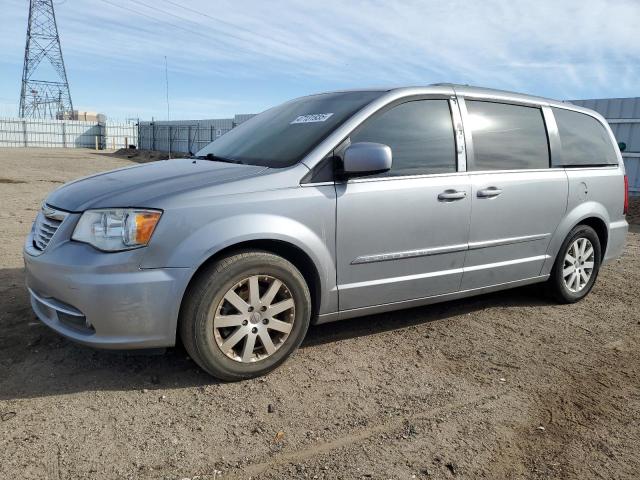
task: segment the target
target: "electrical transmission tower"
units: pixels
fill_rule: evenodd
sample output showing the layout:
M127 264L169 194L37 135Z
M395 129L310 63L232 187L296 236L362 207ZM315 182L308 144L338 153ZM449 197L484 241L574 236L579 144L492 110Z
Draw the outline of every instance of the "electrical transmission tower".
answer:
M63 59L53 4L52 0L30 0L29 13L19 112L20 117L66 119L71 118L73 114L73 107Z

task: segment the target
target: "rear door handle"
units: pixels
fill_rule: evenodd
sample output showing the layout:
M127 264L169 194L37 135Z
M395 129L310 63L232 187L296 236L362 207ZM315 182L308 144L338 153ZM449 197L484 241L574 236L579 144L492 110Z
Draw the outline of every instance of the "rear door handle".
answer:
M490 198L495 197L501 194L503 190L496 188L498 187L489 187L485 189L478 190L477 195L480 198Z
M438 201L452 201L464 199L467 195L465 191L459 191L452 189L448 189L438 195Z

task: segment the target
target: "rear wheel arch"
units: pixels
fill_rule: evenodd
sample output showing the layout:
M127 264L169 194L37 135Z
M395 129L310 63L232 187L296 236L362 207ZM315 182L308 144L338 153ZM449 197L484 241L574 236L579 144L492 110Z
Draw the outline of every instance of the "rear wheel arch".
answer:
M580 221L572 228L563 241L557 255L546 286L550 294L560 303L573 303L579 301L589 293L595 282L604 256L600 235L594 227L590 225L591 221ZM582 278L586 283L580 284Z
M601 247L602 258L604 259L609 238L608 224L609 220L608 212L604 206L596 202L585 202L568 211L553 233L549 244L547 248L547 260L541 270L541 275L546 275L550 274L560 252L561 247L574 228L580 225L586 225L594 229L598 237Z
M601 256L604 258L606 250L608 238L608 229L606 223L602 219L598 217L593 216L582 219L573 227L580 225L585 225L589 226L594 229L599 239L601 247Z
M553 276L553 272L556 266L561 260L562 250L562 246L572 234L577 227L583 226L587 226L593 229L599 241L600 247L600 263L604 262L609 234L606 221L599 215L593 214L593 212L576 220L575 217L571 223L568 222L569 218L564 221L555 233L552 243L557 243L555 247L550 247L550 255L547 262L540 273ZM583 204L580 208L584 208Z

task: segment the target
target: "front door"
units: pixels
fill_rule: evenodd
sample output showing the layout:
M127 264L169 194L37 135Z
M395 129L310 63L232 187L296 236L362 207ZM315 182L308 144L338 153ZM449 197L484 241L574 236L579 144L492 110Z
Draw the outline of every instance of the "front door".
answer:
M420 99L389 107L370 118L351 135L350 142L375 142L390 145L394 163L390 172L351 179L337 185L337 270L340 311L398 302L454 292L460 287L467 244L471 201L471 189L466 172L457 172L457 157L451 111L451 105L448 99Z

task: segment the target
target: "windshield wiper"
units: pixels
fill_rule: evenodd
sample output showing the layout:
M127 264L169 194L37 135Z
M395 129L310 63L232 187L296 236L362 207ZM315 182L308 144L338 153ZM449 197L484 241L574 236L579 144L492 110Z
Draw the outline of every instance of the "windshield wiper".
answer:
M212 161L216 161L226 163L239 164L243 164L243 162L239 160L235 159L227 158L218 156L212 153L209 153L204 156L199 156L196 158Z

